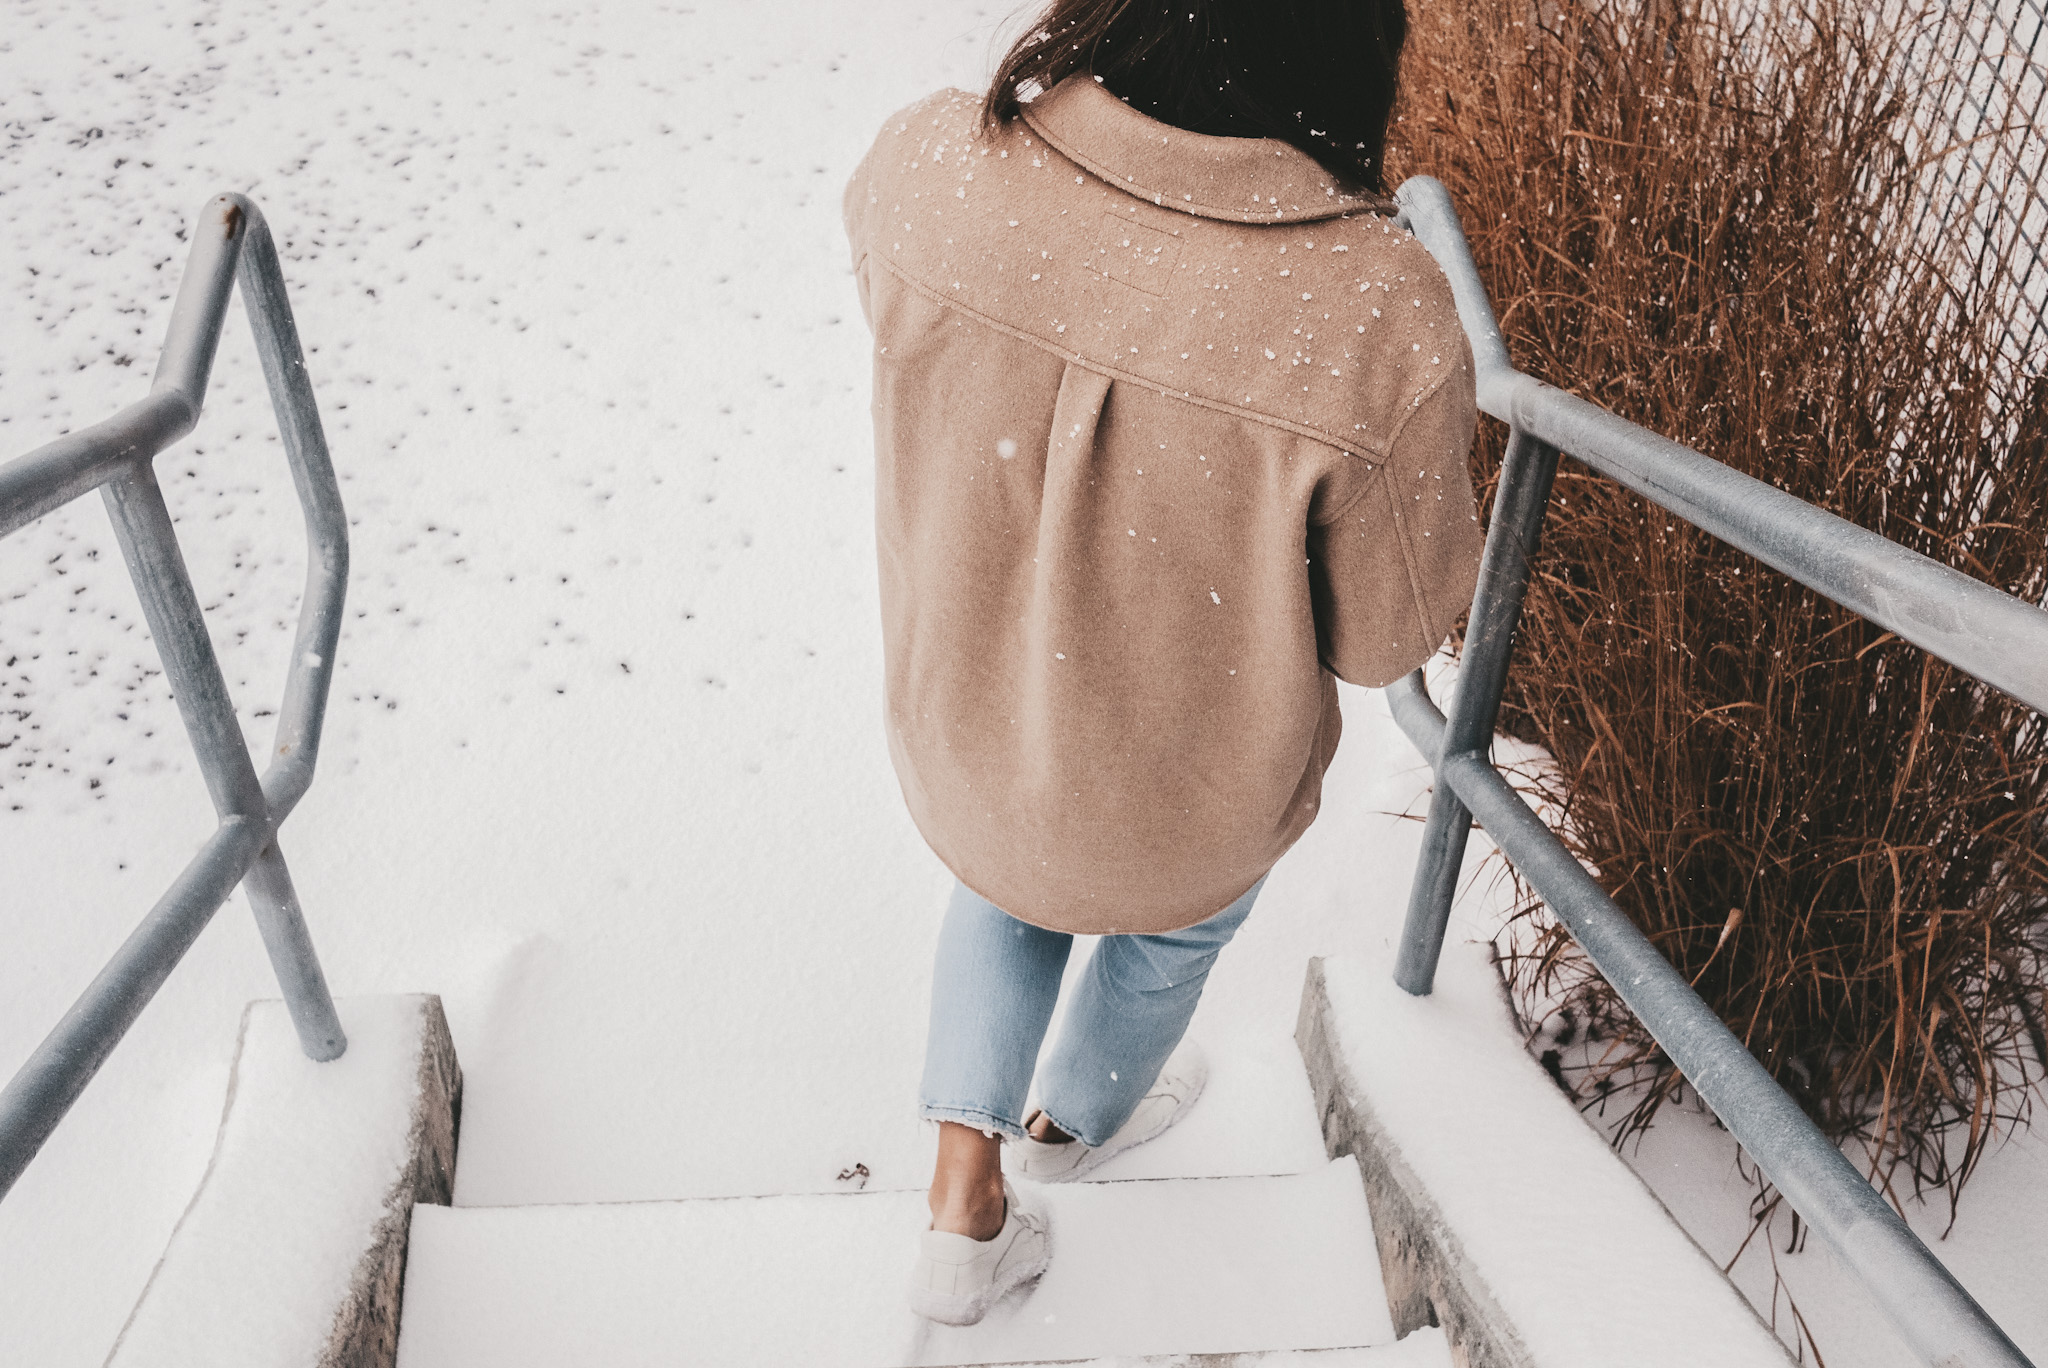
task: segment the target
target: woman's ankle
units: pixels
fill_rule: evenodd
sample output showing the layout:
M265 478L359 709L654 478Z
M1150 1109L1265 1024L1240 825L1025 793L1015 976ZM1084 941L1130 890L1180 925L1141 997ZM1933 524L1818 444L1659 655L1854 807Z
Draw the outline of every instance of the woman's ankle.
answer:
M993 1239L1000 1231L1006 1218L1000 1151L1000 1137L955 1123L941 1123L937 1160L928 1199L934 1230L966 1235L977 1240Z
M931 1194L932 1229L966 1236L977 1241L987 1242L1000 1233L1007 1215L1004 1195L999 1184L991 1200L985 1193L970 1197L964 1194L950 1194L943 1201L936 1187Z
M1071 1143L1075 1138L1059 1128L1043 1110L1034 1113L1026 1122L1027 1133L1033 1141L1048 1144L1062 1144Z

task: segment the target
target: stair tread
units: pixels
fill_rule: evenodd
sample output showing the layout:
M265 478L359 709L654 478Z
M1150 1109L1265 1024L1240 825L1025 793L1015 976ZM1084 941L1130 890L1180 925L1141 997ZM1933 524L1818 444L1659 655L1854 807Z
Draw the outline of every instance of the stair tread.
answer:
M1429 1326L1393 1344L1313 1350L1252 1351L1240 1353L1151 1355L1131 1357L1050 1360L994 1365L974 1365L974 1368L1455 1368L1443 1331Z
M1447 1341L1442 1331L1432 1326L1418 1331L1394 1344L1313 1350L1252 1351L1243 1353L1154 1355L1076 1360L1040 1360L1029 1363L978 1366L982 1368L1454 1368Z
M683 1364L803 1364L810 1368L901 1368L905 1365L1012 1364L1388 1345L1393 1342L1367 1209L1353 1159L1295 1175L1087 1183L1034 1189L1051 1213L1055 1259L1032 1295L1008 1299L975 1328L929 1326L906 1311L902 1288L926 1214L920 1190L575 1206L414 1209L399 1368L503 1368L593 1361L614 1368Z

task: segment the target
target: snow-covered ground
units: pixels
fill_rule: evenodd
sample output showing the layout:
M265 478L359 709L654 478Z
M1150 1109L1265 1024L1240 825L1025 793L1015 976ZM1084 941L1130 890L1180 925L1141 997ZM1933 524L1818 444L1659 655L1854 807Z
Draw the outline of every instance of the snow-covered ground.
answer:
M1705 1251L1725 1266L1732 1260L1735 1283L1789 1344L1797 1342L1800 1318L1827 1364L1868 1368L1917 1368L1920 1364L1865 1293L1802 1227L1798 1252L1787 1252L1795 1235L1789 1213L1781 1209L1766 1234L1750 1239L1749 1203L1756 1190L1737 1168L1737 1146L1695 1101L1688 1106L1668 1106L1638 1147L1632 1142L1622 1153ZM1942 1193L1906 1204L1907 1221L2036 1364L2048 1363L2048 1130L2039 1111L2035 1129L2012 1136L1988 1155L1964 1192L1953 1231L1949 1232L1949 1207Z
M480 1205L831 1191L858 1164L876 1188L918 1186L929 1140L911 1118L930 948L948 880L904 816L881 740L865 343L839 225L838 190L884 114L940 85L979 83L1003 4L869 2L206 4L5 0L0 33L0 460L106 416L145 392L193 213L213 192L246 189L272 221L354 527L350 602L321 772L284 836L314 935L337 993L440 992L467 1075L457 1202ZM12 1072L213 826L210 812L102 512L87 499L0 544L0 1071ZM79 1368L100 1362L208 1159L243 1001L276 992L239 896L222 913L0 1210L0 1363ZM1394 934L1420 824L1404 821L1427 777L1371 696L1346 691L1348 730L1321 821L1276 873L1195 1024L1218 1064L1216 1091L1184 1129L1123 1161L1124 1176L1301 1173L1324 1162L1290 1035L1306 957L1357 950ZM302 533L241 320L234 318L199 432L157 463L250 736L268 742L297 606ZM2024 1286L2048 1265L2039 1233L1998 1246ZM2005 1225L1966 1206L1955 1248Z

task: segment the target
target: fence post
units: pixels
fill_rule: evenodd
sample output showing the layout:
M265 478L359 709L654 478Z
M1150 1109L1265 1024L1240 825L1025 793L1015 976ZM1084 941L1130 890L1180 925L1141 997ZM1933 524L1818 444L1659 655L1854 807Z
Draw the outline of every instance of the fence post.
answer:
M1558 459L1557 449L1517 428L1510 431L1473 604L1469 614L1457 688L1448 715L1441 754L1428 757L1437 774L1395 971L1397 984L1417 996L1430 994L1471 826L1471 814L1444 778L1444 763L1457 754L1489 750L1528 581L1530 560L1536 549Z

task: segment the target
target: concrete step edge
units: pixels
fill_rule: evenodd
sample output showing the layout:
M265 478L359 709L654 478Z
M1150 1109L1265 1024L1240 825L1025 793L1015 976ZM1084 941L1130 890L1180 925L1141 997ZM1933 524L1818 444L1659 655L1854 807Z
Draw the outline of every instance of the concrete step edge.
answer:
M1278 1350L1019 1361L999 1364L928 1364L917 1368L1355 1368L1450 1368L1452 1361L1444 1332L1436 1327L1425 1327L1391 1344L1296 1350Z

